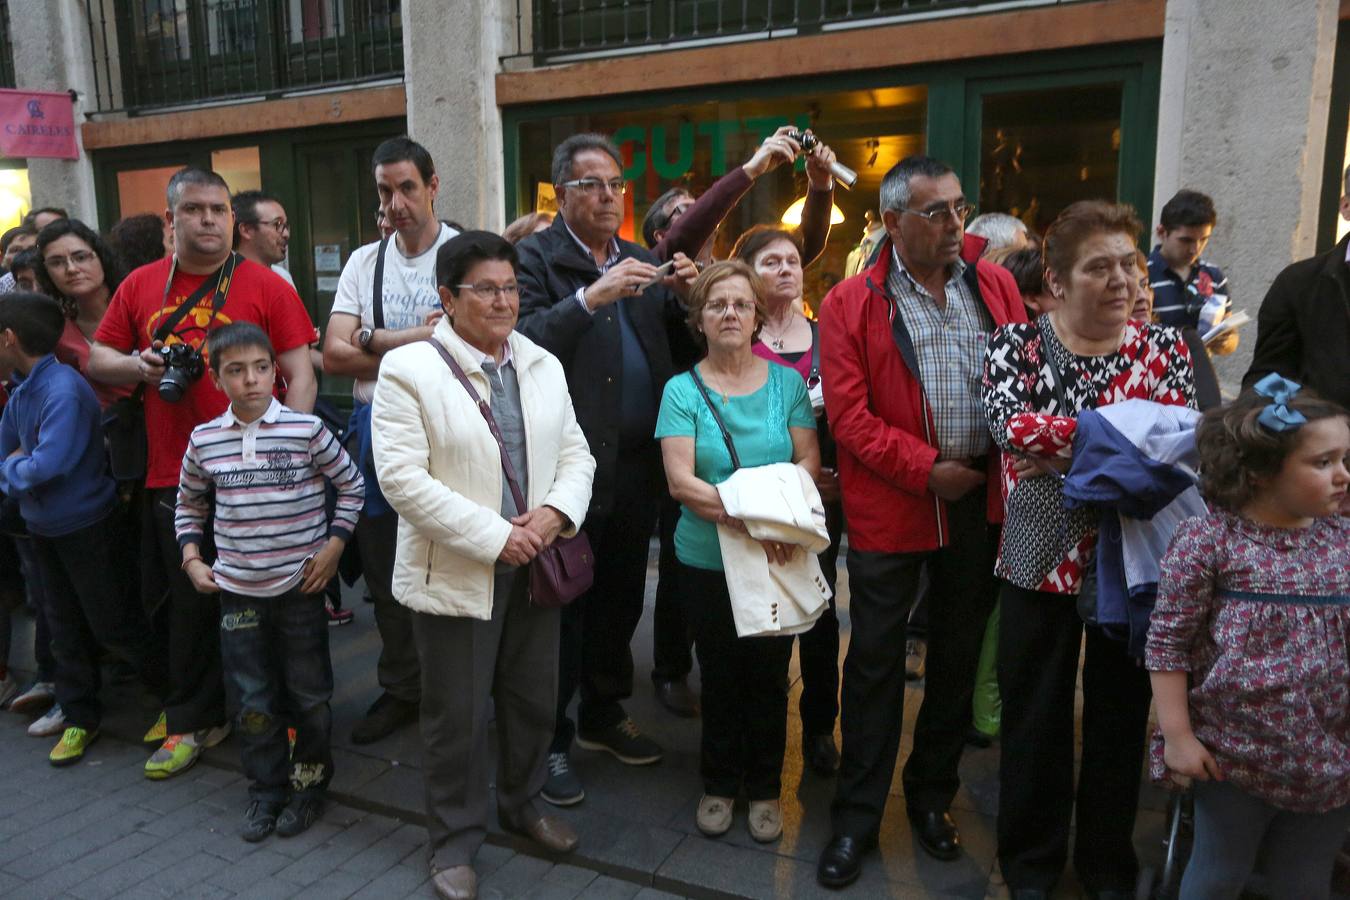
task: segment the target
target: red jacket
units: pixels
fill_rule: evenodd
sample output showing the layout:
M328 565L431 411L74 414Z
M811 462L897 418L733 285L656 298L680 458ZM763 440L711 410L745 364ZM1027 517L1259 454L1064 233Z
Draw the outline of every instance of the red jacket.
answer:
M946 545L949 541L945 504L927 489L928 476L937 456L934 417L925 399L910 339L901 319L891 322L895 305L885 291L892 256L890 240L886 240L873 267L836 285L821 303L820 324L822 383L831 432L838 445L838 466L851 547L871 552L924 552ZM965 277L998 326L1028 320L1013 276L1000 266L981 261L968 266ZM1002 502L999 491L999 453L995 447L990 453L987 486L990 522L1002 521Z

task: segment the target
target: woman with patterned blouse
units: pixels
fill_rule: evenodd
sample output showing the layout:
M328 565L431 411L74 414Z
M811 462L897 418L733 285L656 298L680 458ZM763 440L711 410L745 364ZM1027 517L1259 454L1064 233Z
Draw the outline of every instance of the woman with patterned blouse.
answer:
M1150 700L1148 674L1127 656L1126 646L1080 620L1074 601L1095 545L1097 511L1063 509L1062 478L1069 465L1077 412L1133 398L1194 406L1194 385L1190 353L1177 330L1130 320L1139 281L1135 242L1142 227L1131 208L1099 201L1071 204L1052 224L1043 242L1047 286L1059 305L1033 323L1006 325L993 334L986 352L983 397L993 437L1005 452L1002 476L1007 509L996 573L1003 580L998 675L1003 697L998 851L1005 882L1018 900L1047 897L1064 867L1074 809L1074 708L1080 647L1086 630L1081 771L1076 796L1075 868L1090 897L1132 897L1138 867L1132 841Z

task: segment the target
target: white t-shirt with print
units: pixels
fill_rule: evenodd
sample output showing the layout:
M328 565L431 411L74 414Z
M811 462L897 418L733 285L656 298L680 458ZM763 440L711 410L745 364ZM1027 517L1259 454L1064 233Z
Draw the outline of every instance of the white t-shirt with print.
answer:
M407 257L399 250L396 238L392 239L385 256L382 298L385 329L401 330L422 325L429 314L441 307L434 273L438 248L457 234L456 230L442 223L436 240L430 248L415 257ZM359 317L362 327L374 327L373 306L373 281L379 242L373 242L357 249L349 258L342 271L331 311ZM358 380L353 387L353 397L357 402L370 403L373 399L375 380Z

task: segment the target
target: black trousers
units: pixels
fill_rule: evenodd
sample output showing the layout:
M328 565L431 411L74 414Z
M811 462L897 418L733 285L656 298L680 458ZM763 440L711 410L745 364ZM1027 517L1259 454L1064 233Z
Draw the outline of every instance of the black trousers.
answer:
M838 502L825 504L827 530L830 537L830 546L818 556L822 572L831 590L828 607L809 631L798 636L799 663L802 682L802 690L799 700L799 710L804 738L833 734L839 707L839 629L834 592L837 580L837 563L842 535L843 516L842 505Z
M250 782L250 799L284 803L293 795L323 792L333 776L331 699L333 680L323 595L304 595L296 587L279 596L260 598L222 592L220 638L231 707L238 723L243 769ZM293 751L288 745L287 726L297 729Z
M654 682L684 680L692 669L692 633L686 618L684 604L680 596L679 567L674 544L674 531L680 515L679 504L670 497L668 490L663 490L660 502L659 519L659 546L658 579L655 597L653 629L653 668L651 676Z
M998 676L1003 700L998 827L998 854L1004 878L1010 888L1052 888L1066 862L1071 819L1076 816L1074 864L1081 883L1090 890L1133 889L1138 867L1132 839L1139 794L1151 692L1148 672L1127 655L1125 643L1108 639L1098 628L1085 628L1078 615L1074 597L1028 590L1004 583L1001 595ZM1075 806L1074 757L1075 685L1084 635L1082 751Z
M787 676L792 650L792 636L738 638L724 572L680 565L681 580L694 635L701 676L702 735L701 740L701 771L707 795L736 798L743 790L748 800L777 800L781 793L781 774L786 744Z
M95 731L101 722L99 649L100 645L135 666L142 682L161 700L167 691L167 673L164 649L152 631L137 597L128 594L116 573L121 567L112 548L112 527L122 518L117 512L100 522L60 537L33 536L33 545L48 588L47 609L55 668L56 696L69 725Z
M419 703L421 694L421 671L413 631L411 610L396 601L391 591L399 520L396 513L389 512L376 516L368 516L363 512L358 522L355 535L366 584L374 601L374 616L382 644L377 664L377 679L382 689L395 698L413 704Z
M842 754L832 815L835 834L874 839L880 828L900 745L905 684L904 667L907 619L918 592L920 568L926 565L935 589L929 618L927 671L924 700L917 718L912 751L903 771L906 806L919 811L946 811L959 786L958 766L962 752L985 623L995 601L993 570L998 528L987 524L985 491L977 490L948 506L949 545L927 553L876 553L849 549L851 639L843 674L841 714Z
M142 574L149 596L167 587L168 654L170 686L165 705L168 734L184 734L226 724L226 710L219 637L220 605L218 596L199 594L181 568L182 558L175 532L174 522L177 488L158 488L146 490L142 534ZM214 548L208 535L201 550L209 561L214 555Z
M596 558L593 588L562 612L556 725L552 752L568 751L576 728L565 713L574 693L581 690L576 727L589 734L612 727L626 717L621 701L631 696L634 670L631 642L643 610L649 541L656 522L662 477L659 447L653 446L620 454L616 471L613 509L606 515L588 518L584 526Z

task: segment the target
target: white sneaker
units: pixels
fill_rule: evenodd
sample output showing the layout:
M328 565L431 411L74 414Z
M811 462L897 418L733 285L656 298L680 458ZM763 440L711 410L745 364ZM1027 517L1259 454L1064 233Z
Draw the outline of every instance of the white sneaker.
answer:
M9 709L14 712L22 714L34 714L46 711L55 701L55 685L51 682L43 682L39 681L17 696L10 702Z
M27 730L30 736L39 737L52 736L63 733L66 727L64 714L60 706L56 704L51 707L46 714L32 723Z
M19 686L12 676L8 674L2 679L0 679L0 707L3 707L18 695L19 691Z

